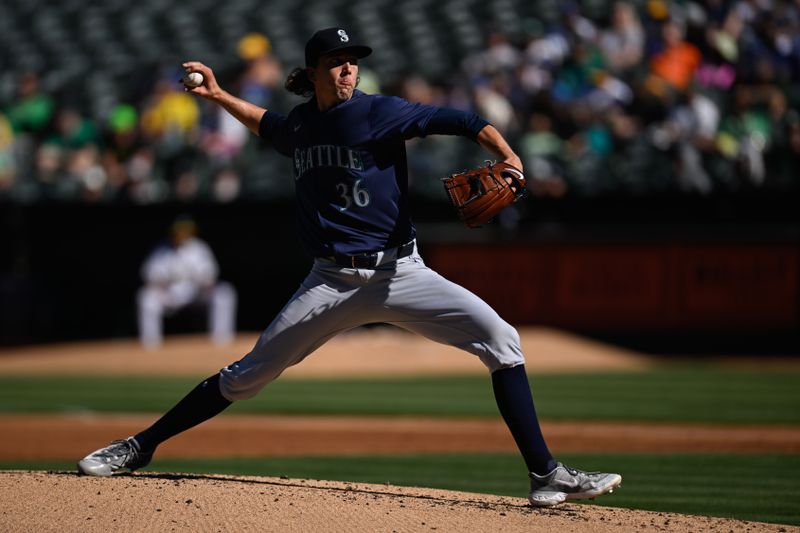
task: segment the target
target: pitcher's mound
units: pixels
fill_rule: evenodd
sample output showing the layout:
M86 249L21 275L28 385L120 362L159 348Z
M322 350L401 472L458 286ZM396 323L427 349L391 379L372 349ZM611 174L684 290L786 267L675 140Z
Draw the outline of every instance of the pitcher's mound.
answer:
M416 488L280 478L148 473L101 478L80 477L72 473L4 471L0 476L0 531L84 531L265 531L288 532L498 532L574 532L647 531L675 532L786 531L799 529L786 526L573 504L543 510L529 507L525 499Z

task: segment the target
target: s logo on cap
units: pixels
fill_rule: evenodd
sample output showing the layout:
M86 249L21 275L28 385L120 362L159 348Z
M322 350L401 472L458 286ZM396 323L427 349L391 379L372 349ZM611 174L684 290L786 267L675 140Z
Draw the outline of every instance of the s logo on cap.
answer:
M351 37L345 29L334 27L322 29L318 31L310 38L306 44L305 52L306 66L315 66L319 58L326 54L346 50L359 59L369 56L372 52L371 48L362 44L356 43L357 37Z

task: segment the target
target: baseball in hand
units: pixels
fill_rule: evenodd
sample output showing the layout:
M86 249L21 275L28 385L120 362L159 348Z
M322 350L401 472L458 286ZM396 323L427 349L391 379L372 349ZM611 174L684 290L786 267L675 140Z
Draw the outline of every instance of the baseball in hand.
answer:
M192 88L198 87L202 84L204 80L203 75L199 72L190 72L185 75L182 79L183 84L187 87Z

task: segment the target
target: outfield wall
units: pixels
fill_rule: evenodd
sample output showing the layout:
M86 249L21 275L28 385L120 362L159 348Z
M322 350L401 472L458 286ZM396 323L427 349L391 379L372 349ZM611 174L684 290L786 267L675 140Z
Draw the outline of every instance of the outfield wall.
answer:
M698 206L682 205L678 212L670 204L575 202L525 204L521 224L514 230L497 225L470 231L455 222L453 213L439 204L415 206L420 248L428 263L447 277L477 292L512 323L565 327L589 334L659 332L673 340L680 333L710 331L722 335L749 333L766 334L770 340L787 334L796 347L800 334L800 225L788 199L780 210L771 201L757 210L725 207L728 218L719 219ZM140 266L149 249L164 236L175 215L190 212L197 220L202 234L218 255L223 278L233 283L239 291L238 329L257 332L265 327L299 285L311 265L298 240L293 203L242 203L233 205L72 205L66 204L0 205L0 345L111 337L131 337L136 335L135 300ZM179 320L167 325L168 331L180 331Z
M739 245L735 244L666 242L655 244L585 244L555 243L490 245L433 243L426 247L427 263L446 277L473 290L513 323L537 323L576 328L640 328L664 330L683 330L740 328L756 330L793 329L800 323L800 308L798 296L800 265L800 247L786 244Z

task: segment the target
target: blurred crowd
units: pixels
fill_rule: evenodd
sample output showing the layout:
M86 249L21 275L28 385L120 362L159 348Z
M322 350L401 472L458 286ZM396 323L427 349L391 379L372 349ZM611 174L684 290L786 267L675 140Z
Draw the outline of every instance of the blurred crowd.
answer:
M125 202L143 204L172 201L185 202L203 201L230 202L244 196L249 185L259 196L287 194L293 185L281 172L277 156L259 144L246 128L221 109L185 92L180 79L184 72L172 65L160 69L150 87L135 101L116 104L105 117L93 118L81 113L79 108L61 103L58 98L39 90L38 75L29 72L21 78L18 100L0 111L0 196L27 203L38 201ZM244 36L238 44L239 64L233 73L219 73L225 86L249 101L265 107L272 107L283 91L283 68L272 52L267 36L255 33Z
M397 80L378 80L369 71L369 59L361 66L361 90L397 94L410 100L478 112L504 133L523 159L533 195L648 195L670 193L706 194L765 189L790 192L800 190L800 178L792 169L800 159L800 3L780 0L707 0L702 2L618 1L601 16L589 15L581 2L559 2L556 18L524 20L524 31L511 34L488 27L485 46L456 65L449 79L426 79L411 72ZM293 187L289 163L265 147L223 111L183 92L177 71L166 67L150 90L139 100L117 104L106 117L89 117L40 90L35 72L21 77L17 99L0 108L0 197L22 202L44 200L150 203L168 201L230 201L290 196ZM224 80L228 89L259 105L286 112L299 101L282 89L286 71L294 65L282 65L264 34L248 34L238 42L240 68ZM480 162L484 157L464 140L437 136L409 143L409 164L415 190L445 201L438 177Z
M800 178L793 168L800 160L800 4L775 0L753 0L668 3L658 0L639 2L616 2L605 20L591 19L584 15L578 2L560 2L558 22L547 24L530 19L524 35L516 39L499 31L491 32L485 50L464 60L458 86L437 86L416 77L402 83L400 92L409 99L475 109L510 138L524 162L532 193L550 196L620 194L627 195L677 193L705 194L767 188L785 191L800 189ZM437 158L423 159L422 166L436 167ZM447 173L447 168L436 168L433 174Z

